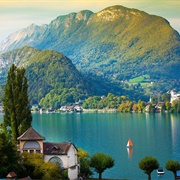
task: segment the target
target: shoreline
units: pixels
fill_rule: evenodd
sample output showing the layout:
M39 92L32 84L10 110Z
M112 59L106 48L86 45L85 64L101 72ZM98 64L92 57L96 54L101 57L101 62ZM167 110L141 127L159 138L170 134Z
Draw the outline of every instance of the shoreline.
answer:
M117 113L117 109L83 109L83 112L85 112L89 113L87 112L92 113L90 112L95 113Z

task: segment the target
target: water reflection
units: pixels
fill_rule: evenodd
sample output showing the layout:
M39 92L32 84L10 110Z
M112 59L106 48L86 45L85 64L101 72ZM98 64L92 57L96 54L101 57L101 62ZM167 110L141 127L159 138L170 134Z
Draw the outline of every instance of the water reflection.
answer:
M180 123L177 119L177 115L175 116L174 114L170 114L171 130L172 146L172 158L178 160L176 159L180 159L180 154L179 156L180 148L179 139L180 135L179 126L180 128Z
M132 158L133 150L133 148L127 148L128 157L131 161Z
M176 140L175 137L176 139L175 134L176 134L175 131L176 131L175 126L175 121L173 116L171 114L170 118L171 124L171 131L172 143L172 147L173 151L176 151Z

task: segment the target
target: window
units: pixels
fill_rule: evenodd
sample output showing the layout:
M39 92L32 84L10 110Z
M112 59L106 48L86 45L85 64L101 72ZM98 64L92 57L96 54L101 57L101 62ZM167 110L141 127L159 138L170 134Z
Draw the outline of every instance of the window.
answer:
M49 161L50 162L52 162L56 164L63 169L64 167L63 168L63 163L61 159L60 158L55 156L56 157L52 157Z
M36 150L36 153L41 153L41 151L40 150Z
M30 152L29 150L30 154L34 153L34 150L30 150Z
M28 149L40 149L40 146L38 142L36 141L26 141L23 147L23 148Z

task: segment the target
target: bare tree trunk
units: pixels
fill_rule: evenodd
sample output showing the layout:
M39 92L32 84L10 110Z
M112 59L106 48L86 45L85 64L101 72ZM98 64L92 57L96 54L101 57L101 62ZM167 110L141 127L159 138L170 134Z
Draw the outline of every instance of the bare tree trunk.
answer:
M174 176L174 180L177 180L177 177L176 172L173 172Z
M99 179L102 179L102 173L99 173Z

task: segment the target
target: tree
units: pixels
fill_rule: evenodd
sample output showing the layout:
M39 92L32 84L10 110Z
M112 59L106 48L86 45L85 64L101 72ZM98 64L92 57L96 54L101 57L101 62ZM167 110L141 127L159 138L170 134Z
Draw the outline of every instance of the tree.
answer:
M4 96L2 99L2 101L4 109L4 119L3 124L6 130L10 130L11 138L12 142L16 142L17 138L31 126L32 118L31 111L29 106L28 93L28 88L27 79L25 76L25 69L23 68L18 68L13 64L10 68L9 73L8 71L7 81L4 88Z
M154 170L159 168L159 162L154 158L150 156L147 156L143 158L139 163L139 168L143 170L145 174L149 175L148 176L148 180L152 179L151 178L151 172Z
M173 101L172 104L172 112L174 112L179 113L180 111L180 99L177 99Z
M180 171L180 165L178 161L170 160L168 162L167 160L165 167L168 171L172 171L174 175L174 179L176 179L177 175L176 173L179 169Z
M128 100L127 101L122 103L122 104L119 105L118 111L121 112L131 112L133 108L133 104L134 106L133 102L132 102Z
M16 171L18 168L17 162L19 158L16 147L14 146L13 145L9 139L6 135L2 128L0 126L0 158L1 156L0 165L0 178L2 178L6 177L7 174L12 171Z
M19 171L17 172L18 176L18 177L22 177L29 176L33 179L61 179L61 170L60 170L58 165L54 163L50 162L44 162L42 154L35 153L31 154L27 152L23 152L21 155L21 157L19 167Z
M152 96L151 100L152 104L157 104L158 103L158 99L157 96L153 95L155 96Z
M144 101L139 100L137 105L139 113L140 111L141 113L144 109L146 105Z
M165 104L164 102L161 106L161 112L164 112L166 108Z
M114 166L114 159L108 155L107 155L103 153L97 153L93 155L90 160L90 167L94 168L94 169L99 175L99 179L102 179L102 174L104 171L105 170Z
M166 93L165 92L162 96L162 99L165 103L166 101L170 102L171 96L170 94Z
M166 110L169 111L170 111L171 107L171 103L168 101L165 102Z
M149 107L149 112L151 113L155 113L156 109L155 106L157 105L153 104L150 104Z
M90 161L90 157L89 153L85 151L80 148L78 150L78 157L80 164L80 174L84 176L84 174L87 178L88 177L91 175L92 175L92 173L90 169L89 163Z

